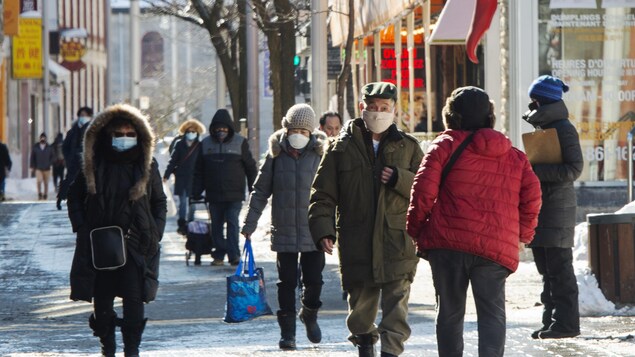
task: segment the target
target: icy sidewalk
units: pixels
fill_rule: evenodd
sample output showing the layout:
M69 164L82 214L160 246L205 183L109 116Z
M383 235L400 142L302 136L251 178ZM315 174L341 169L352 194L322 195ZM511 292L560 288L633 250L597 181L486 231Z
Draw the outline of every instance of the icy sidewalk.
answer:
M348 334L345 326L346 304L341 298L336 256L328 256L324 277L323 307L318 319L323 331L323 342L313 346L306 338L304 328L298 320L297 333L298 351L284 353L278 349L279 330L274 315L239 324L222 323L225 299L225 277L233 272L233 267L211 267L209 257L204 257L202 266L185 266L184 239L175 234L175 219L170 217L163 243L160 284L157 301L145 306L149 322L143 337L142 355L149 356L356 356L355 348L345 339ZM39 203L21 203L0 204L0 301L0 356L98 356L98 342L86 324L91 304L68 301L68 276L74 245L74 237L70 231L65 211L56 211L53 202ZM541 307L535 306L541 290L539 279L532 262L523 262L516 273L509 277L507 287L507 310L508 322L506 356L632 356L635 345L627 336L635 334L634 320L630 317L608 316L595 318L586 316L582 321L582 337L556 341L537 341L530 338L530 333L540 325ZM434 294L429 267L425 261L420 262L410 301L410 321L412 333L403 356L437 356L434 329ZM266 233L268 212L265 212L254 238L254 246L258 265L264 267L267 280L268 300L273 310L277 310L275 255L269 249ZM465 356L478 356L475 309L469 295L465 329ZM590 293L581 290L582 296L589 297Z

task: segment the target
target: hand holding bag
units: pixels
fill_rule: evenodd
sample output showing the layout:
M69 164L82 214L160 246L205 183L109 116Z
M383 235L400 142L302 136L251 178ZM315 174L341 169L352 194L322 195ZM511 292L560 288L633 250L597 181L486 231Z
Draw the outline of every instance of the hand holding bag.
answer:
M117 226L109 226L92 229L90 232L90 241L92 260L94 268L98 270L116 270L126 264L126 257L125 236L121 227Z
M246 240L244 245L243 254L237 268L235 274L227 277L227 298L224 321L230 323L234 323L246 321L259 316L268 315L273 315L272 311L267 302L263 268L255 268L255 262L250 240Z

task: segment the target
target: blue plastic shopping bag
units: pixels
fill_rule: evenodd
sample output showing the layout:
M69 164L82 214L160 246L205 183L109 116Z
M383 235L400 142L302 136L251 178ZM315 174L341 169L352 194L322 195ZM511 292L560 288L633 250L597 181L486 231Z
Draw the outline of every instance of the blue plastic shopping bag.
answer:
M246 321L259 316L268 315L272 315L272 311L267 302L264 276L264 272L262 268L255 268L255 262L250 240L246 240L241 259L236 271L233 275L227 277L227 299L225 311L224 321L230 323L234 323Z

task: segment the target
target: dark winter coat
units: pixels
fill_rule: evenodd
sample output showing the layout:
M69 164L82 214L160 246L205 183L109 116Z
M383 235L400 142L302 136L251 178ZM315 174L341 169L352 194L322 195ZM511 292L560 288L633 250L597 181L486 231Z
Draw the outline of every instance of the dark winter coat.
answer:
M73 231L77 232L76 247L73 259L70 277L71 289L71 299L90 302L94 295L95 280L98 275L92 265L89 232L95 228L113 225L130 228L130 236L126 240L129 263L138 266L139 278L143 280L143 301L148 302L154 299L158 286L158 271L159 243L164 231L166 216L166 200L157 163L152 157L154 146L154 135L145 117L135 108L125 105L117 105L108 108L94 119L87 130L84 147L83 167L70 188L68 198L68 209ZM115 117L123 117L131 120L138 134L138 144L135 148L119 153L112 150L109 138L102 129ZM120 290L115 292L119 297L126 293Z
M291 148L287 140L286 129L281 129L271 135L269 139L269 151L256 179L249 203L249 210L245 219L242 231L251 234L256 230L258 221L271 195L271 250L278 252L308 252L317 250L310 233L308 225L308 210L311 186L323 153L323 147L326 136L322 133L317 131L312 134L309 142L297 158L289 153Z
M210 125L210 135L202 139L195 169L192 191L192 197L199 197L204 190L206 202L237 202L245 200L245 189L251 190L258 172L257 165L251 154L247 140L235 132L231 118L227 116L215 116ZM213 135L212 127L218 124L225 124L229 129L229 133L223 142L219 142Z
M7 146L3 143L0 143L0 181L4 180L6 176L6 170L10 171L12 166L12 163Z
M50 170L55 160L54 150L52 146L48 144L45 145L44 149L41 148L40 143L36 143L33 147L31 152L30 159L30 168L37 170Z
M73 180L81 168L81 161L83 149L83 140L85 132L90 123L85 124L80 127L78 121L75 121L67 133L63 143L62 149L67 171L67 179Z
M448 173L441 188L440 184L442 172L452 154L471 132L460 130L447 130L433 141L415 177L407 220L408 233L416 239L419 250L448 249L476 255L498 263L513 272L517 269L519 258L519 243L530 243L533 238L540 208L541 196L540 185L525 154L513 147L510 140L500 133L492 129L481 129L475 132L472 142L466 147Z
M370 133L366 130L362 119L358 118L347 123L338 137L330 142L318 169L312 188L309 211L309 224L312 236L316 244L324 237L332 237L337 243L340 259L340 267L344 289L361 284L380 284L397 280L414 278L418 261L414 243L406 232L406 216L413 179L423 155L416 139L396 128L394 124L387 130L380 142L378 156L374 155ZM380 181L382 169L386 166L392 167L398 172L394 186L390 187Z
M200 143L197 137L188 147L187 140L183 137L175 145L171 155L171 158L164 173L164 178L167 179L173 174L175 175L175 180L174 193L177 195L181 195L184 190L189 197L192 188L192 184L196 163L200 149Z
M534 240L530 247L547 247L570 248L574 246L574 230L576 223L576 211L577 203L574 182L581 174L584 164L580 143L577 131L568 119L568 109L562 100L551 104L542 105L536 110L531 112L526 120L536 128L546 129L556 128L561 149L563 163L559 164L534 164L533 168L541 183L542 195L542 207L539 217Z

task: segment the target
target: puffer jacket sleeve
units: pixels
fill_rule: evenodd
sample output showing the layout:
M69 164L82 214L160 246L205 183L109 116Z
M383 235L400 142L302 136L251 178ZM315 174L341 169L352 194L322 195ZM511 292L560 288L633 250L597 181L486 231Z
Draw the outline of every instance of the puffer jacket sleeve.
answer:
M268 200L272 193L273 183L273 161L276 160L269 155L267 155L265 160L261 167L258 175L253 186L253 190L250 196L248 213L245 218L242 232L252 234L256 229L258 220L261 216L263 211L267 204Z
M67 197L68 214L72 226L73 232L77 232L80 227L85 223L85 200L87 192L85 176L81 170L70 185Z
M167 206L167 199L164 192L161 178L157 162L153 160L151 167L150 190L151 188L150 199L150 205L152 213L160 238L163 236L166 222Z
M309 218L309 227L312 237L318 248L322 248L318 245L321 239L325 237L329 237L336 241L335 217L335 213L339 198L337 182L339 183L337 167L337 152L332 151L332 145L322 158L312 185L311 192L309 210L308 214Z
M177 167L178 164L181 163L183 150L179 150L179 143L177 143L173 151L171 151L171 157L165 171L163 175L164 179L169 179L170 175L172 175Z
M429 215L438 195L441 175L443 167L442 162L448 155L445 149L437 143L432 144L428 152L424 157L414 178L410 198L410 203L407 215L406 228L409 235L416 241L421 234L421 230Z
M533 240L540 210L542 204L540 183L525 155L517 150L519 156L523 157L524 161L521 183L519 206L520 242L528 244Z
M253 189L253 185L255 181L258 171L257 165L255 160L252 155L247 140L244 140L242 144L242 159L245 171L247 178L248 190L251 192Z
M537 164L533 166L534 171L541 182L573 182L581 175L584 163L581 148L577 131L567 120L565 124L557 127L558 137L560 143L563 163L559 164Z
M394 191L395 190L406 199L409 199L411 194L411 188L412 188L415 175L421 163L423 155L422 151L418 144L417 144L414 152L411 158L410 166L408 169L402 168L397 168L398 175L397 181L394 187Z

